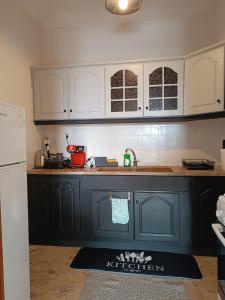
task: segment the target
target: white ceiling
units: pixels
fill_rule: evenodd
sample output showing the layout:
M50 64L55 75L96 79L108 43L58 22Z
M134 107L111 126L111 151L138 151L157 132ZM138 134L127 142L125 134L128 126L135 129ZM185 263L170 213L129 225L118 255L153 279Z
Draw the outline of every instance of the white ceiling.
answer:
M129 18L129 21L138 21L156 19L164 19L180 17L188 15L203 15L208 14L210 15L214 13L216 0L143 0L143 5L140 11L133 15L120 17L111 15L105 10L105 0L14 0L20 5L32 16L35 21L39 23L43 27L58 27L74 25L76 18L89 18L97 20L99 18L115 18Z

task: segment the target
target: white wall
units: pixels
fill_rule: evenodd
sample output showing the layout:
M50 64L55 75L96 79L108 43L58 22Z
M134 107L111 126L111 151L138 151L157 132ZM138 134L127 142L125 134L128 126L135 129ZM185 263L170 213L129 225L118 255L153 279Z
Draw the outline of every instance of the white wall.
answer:
M225 40L225 1L223 0L216 0L216 25L217 27L216 38L218 41L223 40Z
M65 151L66 147L66 142L65 135L69 134L71 144L82 145L87 145L87 156L107 156L110 158L116 158L122 165L124 150L128 147L133 148L137 154L137 156L140 161L140 165L181 165L182 158L195 158L211 159L220 164L220 149L222 144L222 140L225 139L225 119L219 120L209 120L193 122L172 124L134 125L90 125L68 126L41 126L43 131L43 136L50 137L51 152L55 153L59 152L63 152L68 156Z
M32 92L31 83L30 66L37 65L40 63L40 31L39 27L21 8L17 6L15 2L11 0L0 0L0 101L10 103L16 105L25 107L26 111L27 146L28 167L31 167L33 163L34 153L40 146L40 137L36 127L33 124L33 115Z
M219 41L225 33L225 12L222 8L225 2L224 0L200 0L196 1L176 0L154 0L150 1L143 1L144 5L141 11L133 15L125 17L119 17L108 14L103 7L96 6L94 10L90 3L77 8L77 15L72 18L72 14L46 20L46 27L42 29L41 37L42 41L41 54L42 65L51 65L102 62L121 60L129 60L179 56ZM136 152L142 164L169 165L181 165L181 158L206 158L214 160L220 163L219 149L225 136L225 120L209 120L180 124L126 125L94 125L72 126L46 126L40 127L40 132L51 139L52 152L65 152L65 133L69 133L71 137L71 143L87 145L88 155L116 157L122 163L123 152L126 147L132 147Z
M110 61L143 59L178 56L186 54L192 51L209 45L215 42L215 15L216 11L215 0L152 0L150 1L143 1L143 6L141 10L135 14L128 16L115 16L108 13L104 7L104 1L83 1L83 4L77 5L76 12L59 16L51 17L45 21L45 27L42 31L42 64L46 65L84 63L103 62Z

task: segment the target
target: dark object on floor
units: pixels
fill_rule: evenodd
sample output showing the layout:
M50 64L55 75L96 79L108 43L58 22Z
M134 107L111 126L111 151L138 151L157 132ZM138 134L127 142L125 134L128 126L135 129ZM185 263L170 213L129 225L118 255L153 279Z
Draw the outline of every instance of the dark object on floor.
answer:
M193 159L183 159L182 162L183 166L187 169L192 170L214 170L215 164L215 162L209 160Z
M78 253L71 264L71 268L82 269L90 269L106 271L127 273L136 274L175 277L195 279L201 279L202 276L194 257L188 255L169 253L151 251L131 250L117 250L109 249L87 248L82 248Z

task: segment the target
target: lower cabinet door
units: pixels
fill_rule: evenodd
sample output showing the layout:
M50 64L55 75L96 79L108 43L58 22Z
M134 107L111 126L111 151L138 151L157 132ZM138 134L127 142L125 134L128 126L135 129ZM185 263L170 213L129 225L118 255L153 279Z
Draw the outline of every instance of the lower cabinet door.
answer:
M59 237L76 239L79 235L80 225L80 221L79 198L79 179L70 177L64 177L60 178L55 178L54 190L55 204L55 227L56 235Z
M54 205L53 201L54 183L53 178L28 176L28 201L29 223L29 234L31 243L50 235L54 230Z
M180 238L179 234L180 230L180 221L179 198L179 193L159 192L143 193L139 192L134 194L135 208L135 239L138 240L161 241L164 242L179 242Z
M193 177L192 193L193 193L192 197L193 221L192 225L193 229L193 244L196 254L216 255L216 247L217 243L216 241L216 237L212 229L212 224L217 222L216 212L218 197L225 193L225 177L212 177L214 178L206 177Z
M132 193L126 192L118 192L114 191L110 192L104 191L92 191L92 230L93 230L92 234L94 238L110 238L129 239L133 239L134 235L133 225L133 200ZM129 220L128 224L114 224L112 220L112 198L128 199L129 216Z

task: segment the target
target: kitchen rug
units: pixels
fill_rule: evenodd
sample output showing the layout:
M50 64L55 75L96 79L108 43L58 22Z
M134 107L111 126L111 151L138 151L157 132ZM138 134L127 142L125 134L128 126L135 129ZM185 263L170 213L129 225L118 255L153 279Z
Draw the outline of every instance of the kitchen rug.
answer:
M71 268L82 269L91 269L105 271L118 272L134 274L139 274L159 276L176 277L180 278L201 279L202 276L195 259L193 256L180 254L150 251L132 250L120 250L97 248L82 248L75 257L70 266Z
M137 281L137 276L133 275L118 274L107 272L91 272L88 278L81 296L80 300L139 300L187 300L187 294L184 286L182 282L167 280L152 278L148 276L144 276L140 275Z

